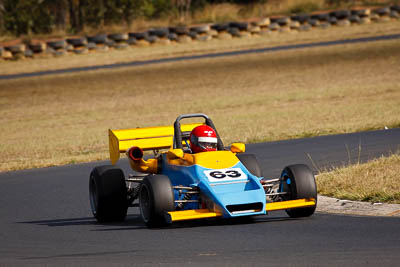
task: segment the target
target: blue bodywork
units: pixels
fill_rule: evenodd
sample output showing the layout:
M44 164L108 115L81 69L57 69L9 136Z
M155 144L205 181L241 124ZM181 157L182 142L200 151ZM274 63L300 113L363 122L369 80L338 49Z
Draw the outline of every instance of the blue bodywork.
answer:
M265 206L266 200L265 191L260 182L261 177L258 177L250 173L240 161L232 167L226 169L218 170L209 169L195 164L190 166L170 165L165 158L162 162L162 173L170 178L172 186L184 186L197 187L201 193L200 196L204 206L204 199L215 206L210 208L214 208L222 212L222 217L233 217L255 215L266 214ZM186 203L182 210L193 209L198 209L203 208L197 203ZM210 177L210 175L223 173L226 170L230 177L224 174L219 175L226 177L223 179ZM174 190L176 200L182 199L184 194L179 194L178 190ZM198 196L194 196L190 199L198 199Z

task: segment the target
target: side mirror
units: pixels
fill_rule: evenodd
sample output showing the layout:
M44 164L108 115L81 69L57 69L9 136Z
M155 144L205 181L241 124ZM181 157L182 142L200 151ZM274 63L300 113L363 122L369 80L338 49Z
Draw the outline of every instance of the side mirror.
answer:
M170 149L167 153L168 160L169 159L182 159L184 157L184 153L182 149Z
M231 146L231 152L236 153L244 153L245 151L245 144L241 143L233 143Z

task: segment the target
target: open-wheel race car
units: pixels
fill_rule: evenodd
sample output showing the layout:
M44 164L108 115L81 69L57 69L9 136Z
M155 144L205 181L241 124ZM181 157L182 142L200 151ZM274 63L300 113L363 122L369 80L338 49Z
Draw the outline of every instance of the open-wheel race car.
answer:
M118 130L109 130L109 146L112 165L94 167L90 175L89 188L90 202L93 215L100 222L123 221L127 214L128 207L139 206L141 216L145 224L150 227L168 225L176 221L206 218L225 218L245 216L263 215L276 210L285 210L290 217L309 217L315 212L317 201L317 193L314 175L308 166L301 164L287 166L283 170L280 178L265 179L255 155L245 153L245 145L241 143L233 143L229 150L225 148L211 119L206 114L186 114L178 117L173 126L152 127ZM125 153L135 174L131 174L126 178L123 170L115 166L121 153ZM181 119L197 118L204 123L181 124ZM198 146L206 144L206 140L211 148L197 151L193 145L197 142ZM144 157L144 151L153 151L153 157ZM205 136L194 136L194 131L201 131Z

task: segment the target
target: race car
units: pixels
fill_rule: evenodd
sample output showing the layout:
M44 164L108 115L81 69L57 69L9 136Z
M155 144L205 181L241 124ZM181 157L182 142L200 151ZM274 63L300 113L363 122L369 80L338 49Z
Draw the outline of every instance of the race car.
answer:
M228 150L224 145L212 121L206 114L185 114L178 117L172 126L153 127L118 130L109 130L109 146L111 165L95 167L90 174L89 185L89 194L91 209L94 217L100 222L122 221L126 218L128 207L139 206L141 217L148 227L160 227L169 225L177 221L211 218L229 218L247 216L264 215L276 210L285 210L290 217L308 217L314 213L317 203L317 190L314 175L308 166L303 164L291 165L284 168L279 178L269 179L263 177L261 169L255 155L246 153L244 143L233 143ZM193 130L203 125L211 130L205 132L214 134L214 138L207 138L216 142L213 149L195 153L193 146L194 141L191 137ZM115 166L120 157L121 153L125 153L129 160L130 165L135 172L126 178L122 169ZM181 120L198 119L200 123L181 124Z

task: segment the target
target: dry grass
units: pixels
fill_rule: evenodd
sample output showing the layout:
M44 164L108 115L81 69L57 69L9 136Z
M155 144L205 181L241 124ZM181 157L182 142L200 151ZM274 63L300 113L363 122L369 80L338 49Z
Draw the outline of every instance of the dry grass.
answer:
M229 3L211 4L206 6L203 10L198 10L184 22L191 23L227 22L232 21L245 20L250 18L271 16L272 15L287 15L292 13L291 11L297 9L295 8L311 5L317 9L323 9L332 8L332 5L328 5L325 0L270 0L266 3L257 3L241 5Z
M299 50L163 64L142 67L69 74L47 77L30 78L0 82L0 171L47 166L103 159L108 157L107 129L164 125L170 125L180 113L204 112L212 117L224 141L228 144L234 141L249 142L268 141L318 135L350 132L400 126L400 49L400 40Z
M391 22L385 23L377 23L366 25L360 25L342 28L343 27L333 27L327 30L319 29L314 29L310 32L294 33L284 33L274 34L267 36L227 40L213 40L209 42L193 42L189 44L157 45L146 47L140 47L134 46L124 50L116 50L108 52L102 52L92 53L85 55L70 55L62 57L45 57L15 61L0 61L0 75L47 70L51 70L76 67L99 65L150 59L183 55L189 55L220 51L230 51L251 48L269 47L281 45L316 42L343 39L389 34L400 33L400 20L392 20Z
M359 201L380 202L395 203L400 204L400 154L396 154L386 158L382 158L363 164L358 164L344 168L338 168L331 172L321 173L317 178L317 186L320 194L342 199L355 200Z

